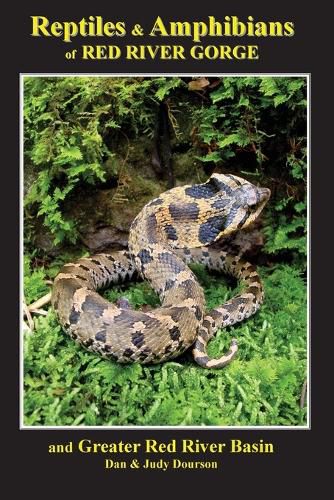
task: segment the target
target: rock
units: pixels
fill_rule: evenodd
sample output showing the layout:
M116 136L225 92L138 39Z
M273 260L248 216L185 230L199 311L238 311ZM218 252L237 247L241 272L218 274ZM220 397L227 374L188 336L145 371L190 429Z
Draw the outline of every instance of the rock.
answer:
M38 172L36 168L27 160L28 161L25 161L24 169L23 186L24 196L25 198L28 194L31 188L36 181L38 177Z
M113 226L107 226L103 227L95 228L97 229L92 228L80 237L82 242L86 246L87 246L91 253L111 251L117 249L117 250L126 248L128 240L128 232L124 230L121 230Z
M62 254L64 249L60 246L56 246L54 243L54 237L50 231L44 226L40 222L36 222L34 240L34 247L42 250L47 255L51 257L56 257Z

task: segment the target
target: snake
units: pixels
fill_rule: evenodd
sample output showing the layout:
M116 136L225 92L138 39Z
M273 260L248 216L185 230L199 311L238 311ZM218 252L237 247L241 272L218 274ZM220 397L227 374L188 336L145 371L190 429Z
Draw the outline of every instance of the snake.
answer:
M52 306L63 329L77 342L87 349L103 357L121 363L157 364L176 358L190 348L195 362L203 368L222 368L232 361L238 350L237 339L232 339L228 351L215 358L208 356L208 342L218 330L239 322L253 315L263 303L264 295L263 285L255 266L238 255L231 255L228 251L212 247L215 242L249 226L256 220L270 197L270 190L265 187L259 187L240 177L230 174L213 173L206 182L192 185L178 186L166 191L146 204L132 222L129 233L128 249L82 257L74 262L65 264L55 278L52 291ZM192 263L202 263L208 270L228 274L236 278L242 285L241 292L212 310L207 311L203 289L191 268ZM152 310L135 310L123 302L111 303L99 293L102 289L135 279L145 279L159 296L160 306Z

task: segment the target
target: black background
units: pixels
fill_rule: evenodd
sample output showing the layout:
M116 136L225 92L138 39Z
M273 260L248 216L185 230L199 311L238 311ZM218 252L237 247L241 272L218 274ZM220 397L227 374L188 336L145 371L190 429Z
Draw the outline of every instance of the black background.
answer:
M189 498L231 495L238 499L247 494L258 498L302 496L314 485L320 495L328 461L324 456L329 449L333 415L331 411L332 390L328 384L332 377L329 343L333 328L330 285L331 258L330 241L332 206L332 116L330 111L332 99L332 81L330 74L333 59L330 49L333 22L325 1L319 1L312 5L300 2L224 2L219 1L182 3L174 0L149 6L151 2L103 2L96 0L86 5L82 2L53 3L42 1L9 5L1 11L1 61L2 65L1 118L1 218L2 222L1 263L1 312L1 370L1 397L2 439L0 451L3 459L5 474L12 497L21 489L25 496L39 498L61 497L89 498L99 496L150 497L165 496L178 498L186 494ZM19 276L19 73L72 73L164 72L201 74L230 72L245 73L311 73L311 160L312 252L311 337L312 385L311 430L149 430L88 430L19 430L19 314L18 310ZM240 39L240 43L259 44L261 58L257 61L114 61L66 61L63 55L67 47L74 48L77 42L65 44L59 39L31 38L31 15L44 15L53 20L79 20L90 15L102 15L108 20L124 20L128 26L139 22L144 28L151 26L159 14L165 21L206 20L210 14L221 20L226 15L236 15L243 19L252 14L255 20L294 21L295 36L287 38ZM88 438L101 442L126 441L142 441L146 438L155 438L164 441L181 437L211 442L225 442L232 438L255 441L261 438L274 444L276 451L274 455L226 455L219 471L105 471L102 464L104 457L78 454L48 455L48 444L65 442ZM113 39L87 39L86 44L134 44L132 37ZM136 43L146 44L171 43L188 45L187 39L168 39L163 42L142 37ZM223 44L222 40L214 39L202 41L206 44Z

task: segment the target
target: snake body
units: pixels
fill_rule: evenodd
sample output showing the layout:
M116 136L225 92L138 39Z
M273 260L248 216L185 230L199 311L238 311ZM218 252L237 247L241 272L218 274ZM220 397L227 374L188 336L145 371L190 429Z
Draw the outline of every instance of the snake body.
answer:
M64 265L55 280L52 295L52 304L61 325L74 339L90 350L121 363L138 362L144 364L162 362L176 357L191 347L195 361L201 366L207 368L221 368L231 361L238 349L236 341L232 340L229 351L218 359L211 359L207 353L207 343L217 329L239 322L256 312L263 300L262 284L254 266L238 257L209 247L215 241L249 225L257 218L270 196L270 189L257 187L242 178L231 175L213 174L206 183L189 186L177 187L165 192L145 206L133 221L130 230L128 250L82 258L75 262ZM187 264L194 262L202 263L209 269L231 274L244 283L244 291L225 303L206 314L204 293L195 276ZM153 311L145 312L118 306L107 301L96 290L129 280L138 275L149 282L160 298L161 306Z

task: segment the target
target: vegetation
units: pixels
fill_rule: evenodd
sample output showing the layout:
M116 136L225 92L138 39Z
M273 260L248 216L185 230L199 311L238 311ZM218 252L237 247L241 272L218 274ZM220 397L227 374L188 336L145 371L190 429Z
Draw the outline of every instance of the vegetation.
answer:
M210 344L210 354L217 355L227 350L231 337L238 337L240 350L237 359L223 370L204 370L193 363L190 353L170 362L155 366L119 365L102 359L77 345L63 333L50 308L45 316L34 316L35 331L26 334L24 358L24 413L26 425L302 425L306 423L306 405L300 405L306 373L306 128L306 80L300 77L134 78L97 78L91 77L28 78L24 81L25 225L24 295L27 305L49 292L48 280L52 280L63 263L89 251L84 244L87 219L117 227L126 211L130 219L151 198L167 188L166 164L162 160L158 171L150 166L152 147L162 141L161 112L168 122L168 136L174 177L178 183L202 182L214 171L234 173L271 189L272 196L262 221L265 240L260 256L253 257L264 280L266 299L260 311L247 321L218 333ZM208 309L236 294L230 283L197 267L196 272L206 293ZM109 301L124 295L137 308L147 304L157 306L157 298L145 282L106 290ZM108 200L105 205L87 209L86 200L95 200L95 196ZM50 238L52 251L42 245L41 234ZM78 218L78 206L84 215Z
M100 358L84 350L63 333L52 312L36 321L36 330L27 337L25 356L25 425L302 425L305 421L305 409L299 406L302 385L306 375L306 321L304 284L299 272L289 266L279 265L270 270L261 268L266 290L266 301L259 313L245 322L218 333L210 345L210 354L217 355L227 349L231 338L238 337L240 351L237 359L223 370L203 370L193 362L190 355L157 366L120 365ZM127 297L134 306L139 307L145 304L156 305L156 298L145 282L108 292L109 298L114 300L120 296ZM203 271L196 269L205 289L209 308L222 303L234 293L222 283L219 277L207 276ZM41 288L44 282L35 276L28 284L28 293Z

